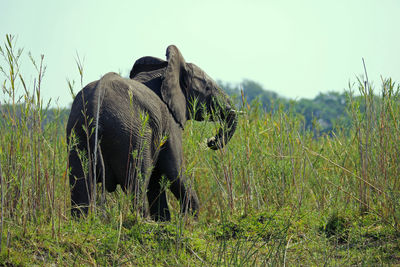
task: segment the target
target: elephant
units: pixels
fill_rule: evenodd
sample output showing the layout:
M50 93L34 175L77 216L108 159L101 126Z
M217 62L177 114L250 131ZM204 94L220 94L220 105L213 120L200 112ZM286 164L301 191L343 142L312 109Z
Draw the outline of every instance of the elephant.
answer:
M207 119L221 124L215 136L207 139L207 146L214 150L222 148L232 137L237 127L238 117L231 100L205 72L193 63L186 63L179 49L174 45L169 45L166 51L166 60L149 56L143 57L135 61L128 79L114 73L108 73L99 79L86 85L74 98L67 124L67 141L69 148L68 162L71 197L71 212L74 218L86 214L97 183L102 183L108 192L114 192L118 183L124 192L134 194L138 192L137 179L146 179L144 199L147 193L148 212L154 221L170 221L171 215L168 206L165 188L161 184L166 180L173 195L179 200L181 213L191 212L196 217L199 211L199 201L196 193L187 182L184 176L182 138L185 122L190 119L201 121ZM86 168L83 158L83 154L86 158Z

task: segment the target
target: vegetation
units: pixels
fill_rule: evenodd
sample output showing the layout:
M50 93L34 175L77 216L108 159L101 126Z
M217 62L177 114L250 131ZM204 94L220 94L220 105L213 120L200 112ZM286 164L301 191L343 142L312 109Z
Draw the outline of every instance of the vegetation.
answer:
M105 205L101 201L100 185L96 209L86 218L76 219L70 218L70 201L67 165L68 151L65 135L65 120L61 119L63 113L62 109L53 110L54 118L45 123L48 108L41 102L41 83L45 82L43 56L36 60L30 57L37 71L37 78L33 84L26 84L20 69L20 58L26 55L20 50L16 50L13 38L8 35L0 51L2 58L1 71L4 75L3 96L6 101L1 107L0 133L0 177L1 181L0 264L12 266L49 265L164 265L201 266L220 265L224 266L249 265L323 265L400 264L400 197L399 118L400 114L399 87L389 79L383 81L379 97L375 96L367 81L360 80L358 86L361 96L355 97L352 91L347 92L346 106L350 127L337 127L329 134L322 133L319 121L314 119L313 132L306 127L307 117L282 104L267 111L259 101L248 102L244 96L236 98L242 111L237 131L228 146L218 151L207 150L204 141L218 126L211 123L189 121L185 127L184 140L186 174L196 189L202 206L198 220L179 214L179 203L169 194L169 200L174 216L170 223L156 223L137 215L131 207L131 199L120 191L106 195ZM17 88L23 89L23 98L17 98ZM317 139L314 131L319 131Z
M309 130L315 130L317 122L320 132L325 133L330 133L338 127L343 126L348 128L351 124L351 115L348 111L348 106L350 103L350 92L345 92L341 93L335 92L321 93L313 99L301 99L296 101L290 100L280 96L274 92L266 90L259 84L253 81L245 80L239 86L221 82L218 83L232 96L240 96L242 91L248 103L256 102L260 102L264 110L268 112L276 112L282 109L286 112L293 112L297 114L301 114L304 118L304 127ZM353 96L352 101L360 104L360 109L365 111L363 96Z

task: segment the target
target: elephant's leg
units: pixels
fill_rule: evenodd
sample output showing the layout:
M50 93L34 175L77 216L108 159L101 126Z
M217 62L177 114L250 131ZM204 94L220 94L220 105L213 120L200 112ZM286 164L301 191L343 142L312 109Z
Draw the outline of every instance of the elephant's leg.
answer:
M191 210L194 215L198 214L199 204L198 198L196 193L191 187L191 185L188 185L184 176L183 177L182 162L182 153L180 147L181 147L180 143L176 143L173 145L171 140L171 143L167 144L167 148L161 153L158 161L158 165L163 174L165 174L167 178L170 183L170 190L174 195L180 202L181 208L181 212L186 212Z
M171 216L170 217L170 212L168 207L165 188L162 188L161 181L161 176L160 172L156 169L154 169L150 178L148 186L147 194L150 212L150 215L153 220L160 221L169 221Z
M171 191L177 199L179 199L181 207L181 212L184 213L188 212L190 210L197 218L197 214L199 209L199 201L197 195L195 191L191 189L191 186L186 184L186 178L181 175L177 176L172 182L170 188Z
M181 208L181 212L186 212L191 210L194 215L198 214L199 207L199 203L197 195L191 185L187 183L185 178L183 174L182 161L182 144L181 142L182 138L180 130L170 131L171 135L163 148L160 152L157 162L157 167L160 173L164 174L170 183L170 190L174 195L180 202Z
M69 176L71 193L71 214L78 217L83 213L85 216L88 212L88 208L90 199L90 186L86 180L81 161L78 156L78 154L75 149L71 149L69 156L69 160L70 174Z

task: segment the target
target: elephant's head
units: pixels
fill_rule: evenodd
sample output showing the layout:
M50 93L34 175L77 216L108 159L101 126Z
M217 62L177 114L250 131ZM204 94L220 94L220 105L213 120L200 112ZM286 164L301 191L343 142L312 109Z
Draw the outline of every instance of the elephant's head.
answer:
M219 121L221 126L217 134L213 137L208 139L208 146L215 150L221 148L228 142L235 132L237 124L237 115L233 108L232 104L228 97L206 73L193 63L186 63L178 48L171 44L167 49L166 54L167 61L152 57L144 57L136 61L130 73L130 78L135 79L139 74L155 72L162 70L161 86L159 94L162 99L167 105L177 123L182 127L188 119L193 118L200 121L204 119L207 111L210 115L210 119L214 121Z

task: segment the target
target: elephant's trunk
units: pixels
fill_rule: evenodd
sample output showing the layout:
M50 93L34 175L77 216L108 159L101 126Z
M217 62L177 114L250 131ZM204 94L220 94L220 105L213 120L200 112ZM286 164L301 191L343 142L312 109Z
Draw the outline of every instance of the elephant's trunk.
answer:
M216 150L220 149L226 145L229 141L233 135L237 127L238 115L236 111L230 107L228 107L224 109L220 109L220 111L218 115L218 118L221 123L221 127L219 128L218 132L215 136L210 138L207 140L207 144L211 149Z

